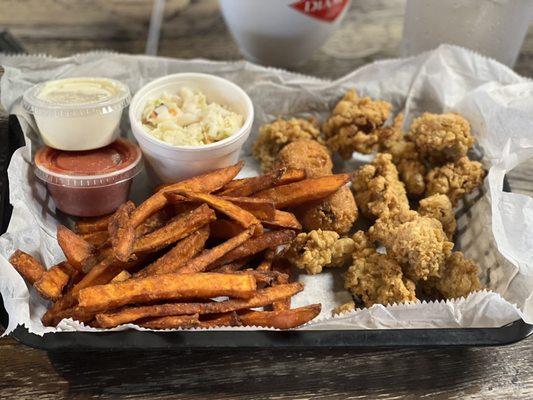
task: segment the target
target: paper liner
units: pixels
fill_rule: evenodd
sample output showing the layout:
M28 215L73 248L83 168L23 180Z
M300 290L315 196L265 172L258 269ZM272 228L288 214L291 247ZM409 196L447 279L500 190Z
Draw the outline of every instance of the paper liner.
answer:
M520 318L533 323L533 217L533 200L528 196L502 192L504 175L533 154L533 83L499 63L458 47L443 45L436 50L405 59L379 61L363 67L335 81L327 81L243 62L216 62L204 60L180 60L96 52L58 59L40 56L0 56L5 72L0 83L0 103L11 113L17 115L27 139L27 146L15 152L9 169L10 197L14 210L8 232L0 237L0 291L10 318L7 334L20 323L33 333L72 331L100 331L71 320L63 320L57 328L45 328L39 321L48 304L29 288L6 259L17 247L39 257L48 266L61 260L61 252L55 240L57 223L70 224L71 220L56 210L43 185L35 179L30 162L39 140L33 121L20 105L22 93L35 82L70 76L104 76L120 80L128 85L133 93L150 80L175 72L197 72L212 73L234 81L251 96L255 109L255 120L251 136L241 156L248 161L240 176L257 175L258 165L250 156L250 149L259 126L278 117L313 116L324 122L334 105L347 89L355 87L360 94L391 101L396 112L406 113L406 125L421 112L460 111L470 122L489 173L483 188L462 201L458 213L458 234L455 246L481 266L481 279L491 291L476 292L463 299L384 306L378 305L333 318L330 311L351 298L343 288L339 270L333 269L316 276L300 275L306 289L293 298L293 307L320 302L323 310L318 318L299 329L340 329L490 327L502 326ZM146 196L148 183L143 176L135 180L131 196L138 202ZM339 170L352 171L361 161L356 159L337 166ZM120 127L131 137L126 114ZM115 329L143 329L132 325L125 325ZM252 330L265 328L225 328L218 329Z

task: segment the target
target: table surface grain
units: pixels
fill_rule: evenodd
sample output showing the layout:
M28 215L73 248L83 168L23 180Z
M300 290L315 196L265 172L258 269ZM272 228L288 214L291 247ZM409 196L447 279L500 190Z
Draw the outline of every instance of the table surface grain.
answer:
M533 399L533 340L528 339L516 344L494 348L406 349L384 350L272 350L149 352L48 353L26 347L8 337L0 339L0 399L86 399L93 398L162 399L173 398L196 399L216 398L223 399L307 399L311 398L376 399ZM30 52L58 56L98 49L135 53L143 53L152 1L148 0L0 0L0 27L8 28ZM355 0L343 24L322 49L295 71L327 78L337 78L368 62L397 56L402 27L404 0ZM224 24L215 0L167 0L159 54L179 58L237 59L241 57ZM533 162L527 162L508 175L514 191L533 195ZM533 77L533 29L529 30L515 69L521 75Z

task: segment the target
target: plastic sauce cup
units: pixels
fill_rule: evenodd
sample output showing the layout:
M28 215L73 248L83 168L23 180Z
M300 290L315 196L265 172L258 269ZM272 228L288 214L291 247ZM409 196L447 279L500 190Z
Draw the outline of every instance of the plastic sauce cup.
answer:
M25 92L23 96L23 107L33 115L38 129L45 145L57 149L68 151L79 151L95 149L106 146L116 140L119 135L119 124L123 110L129 103L131 95L128 87L118 81L106 78L68 78L41 83L34 86Z
M35 157L35 175L45 182L48 190L59 210L71 215L83 217L96 217L114 212L121 204L127 201L132 181L142 168L141 159L141 151L137 146L123 139L118 140L103 148L95 150L79 152L67 152L46 147L39 150Z
M129 111L129 117L132 131L143 152L148 173L158 180L165 183L174 182L218 168L230 166L238 161L240 151L250 133L254 116L252 101L242 89L230 81L213 75L196 73L180 73L166 76L155 80L142 87L135 95L132 100ZM214 143L198 146L175 146L160 140L149 134L142 125L141 118L145 106L149 99L158 98L163 92L170 93L177 93L182 86L204 93L208 101L220 104L243 116L244 120L243 126L229 137Z

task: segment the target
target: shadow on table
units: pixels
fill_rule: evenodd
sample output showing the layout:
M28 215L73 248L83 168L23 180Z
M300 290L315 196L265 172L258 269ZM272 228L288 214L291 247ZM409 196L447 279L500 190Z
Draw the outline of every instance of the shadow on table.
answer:
M292 398L295 394L312 396L344 393L371 394L375 396L379 394L427 394L461 387L463 392L469 387L468 382L484 374L485 368L491 368L488 349L454 349L355 351L337 349L296 351L284 350L211 350L190 350L183 352L140 352L50 353L49 359L59 374L69 382L69 395L111 395L125 394L142 397L148 395L152 398L175 397L178 393L184 396L205 398L211 395L215 397L238 397L254 394L254 399L273 396Z

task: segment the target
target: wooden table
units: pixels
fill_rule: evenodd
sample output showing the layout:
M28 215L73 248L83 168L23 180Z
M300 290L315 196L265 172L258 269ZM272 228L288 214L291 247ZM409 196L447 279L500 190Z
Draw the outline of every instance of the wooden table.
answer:
M533 399L533 340L498 348L487 348L350 351L345 350L261 351L189 351L170 353L137 352L133 353L73 353L49 354L20 345L9 337L0 340L0 399L118 398L152 399L175 398L198 399L212 398L233 399L247 398L266 399L349 398L414 399L422 397L441 399ZM151 0L123 1L3 0L0 4L0 26L9 28L29 51L59 56L98 48L126 52L143 52ZM320 51L295 71L330 78L337 78L362 65L377 59L397 56L403 17L403 0L355 1L343 25ZM159 54L182 58L239 59L240 55L224 25L215 0L168 0ZM533 162L512 171L510 181L514 191L533 194L532 176ZM517 72L533 78L533 30L529 31L516 67Z

